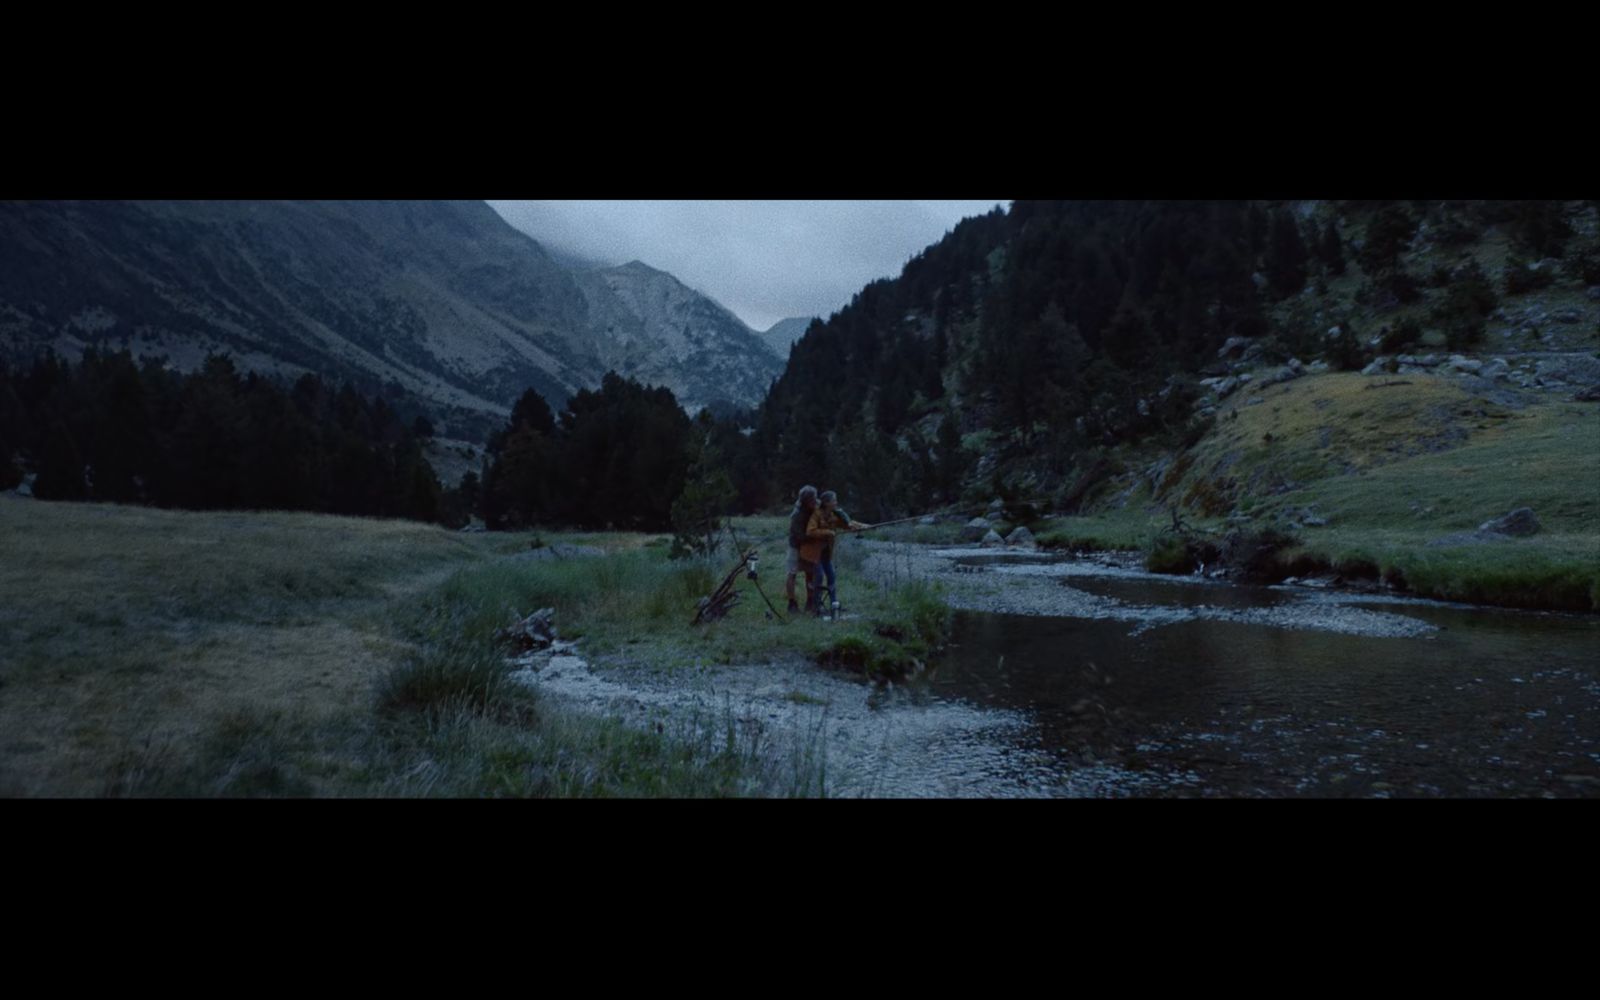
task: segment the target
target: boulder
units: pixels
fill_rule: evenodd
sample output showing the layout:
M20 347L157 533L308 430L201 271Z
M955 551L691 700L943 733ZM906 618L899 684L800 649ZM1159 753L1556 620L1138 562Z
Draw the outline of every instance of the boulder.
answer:
M965 524L962 530L962 538L967 541L976 541L982 538L990 529L988 521L982 517L975 517Z
M1478 528L1478 532L1515 536L1528 536L1537 533L1542 527L1530 507L1522 507L1514 510L1500 517L1483 523Z
M1026 526L1017 528L1004 540L1008 546L1018 546L1035 547L1036 543L1033 535Z
M1300 377L1305 373L1303 367L1292 367L1287 364L1262 380L1261 385L1272 385L1293 380Z
M930 526L936 524L936 518L931 515L920 518L918 521L918 525Z
M1484 366L1484 362L1474 359L1470 359L1457 355L1451 357L1448 363L1449 367L1456 371L1472 374L1479 374Z
M1535 375L1547 381L1557 380L1580 385L1587 385L1600 381L1600 360L1588 355L1574 354L1562 357L1542 359L1537 362Z
M1326 373L1331 370L1331 366L1327 361L1318 359L1305 367L1308 374L1315 375Z
M980 544L985 547L1003 547L1005 543L1003 538L991 528L981 540Z
M998 498L994 498L987 507L989 513L1002 512L1005 506L1005 501Z
M1510 365L1503 359L1497 358L1481 366L1478 373L1482 377L1488 379L1504 379L1509 377Z
M1249 343L1247 338L1236 336L1228 338L1218 353L1218 358L1226 358L1231 356L1236 353L1241 352Z

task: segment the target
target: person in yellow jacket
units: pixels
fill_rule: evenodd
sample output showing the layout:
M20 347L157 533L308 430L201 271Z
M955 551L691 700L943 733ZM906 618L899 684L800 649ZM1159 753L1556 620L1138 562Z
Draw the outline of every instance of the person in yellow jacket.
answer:
M837 493L831 490L820 494L818 506L807 523L806 541L800 548L800 558L816 565L817 584L815 588L818 598L825 585L833 614L837 616L839 603L832 558L837 532L865 529L871 525L854 521L838 507ZM822 609L819 601L808 601L808 611L821 615Z

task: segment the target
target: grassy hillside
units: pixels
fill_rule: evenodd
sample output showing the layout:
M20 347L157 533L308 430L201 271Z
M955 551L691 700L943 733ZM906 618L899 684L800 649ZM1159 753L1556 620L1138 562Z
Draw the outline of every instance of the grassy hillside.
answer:
M1057 530L1090 539L1102 536L1148 543L1171 521L1164 509L1174 505L1202 530L1272 526L1293 531L1302 543L1284 557L1308 556L1348 575L1386 576L1428 596L1520 606L1600 611L1600 407L1550 394L1535 395L1439 375L1369 376L1346 373L1306 377L1260 390L1241 391L1220 411L1214 427L1194 446L1151 466L1152 455L1124 455L1125 462L1149 473L1124 475L1122 495L1105 494L1100 514ZM1503 540L1467 537L1482 523L1520 507L1531 507L1543 528L1536 536Z

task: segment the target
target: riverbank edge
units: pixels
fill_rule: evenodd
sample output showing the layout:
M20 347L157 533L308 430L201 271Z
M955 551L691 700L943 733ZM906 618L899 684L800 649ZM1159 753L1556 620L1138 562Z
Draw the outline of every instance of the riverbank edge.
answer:
M1553 555L1546 550L1526 551L1518 539L1486 537L1462 544L1440 545L1434 537L1400 541L1391 538L1366 543L1309 536L1275 535L1262 542L1272 549L1246 573L1237 564L1206 565L1198 553L1208 541L1214 545L1221 533L1214 531L1157 534L1141 547L1129 547L1121 524L1106 533L1097 532L1091 518L1081 524L1039 535L1039 549L1079 558L1113 557L1125 565L1134 562L1151 571L1177 577L1192 576L1246 583L1304 582L1327 591L1423 598L1473 606L1587 614L1600 613L1600 562L1579 553Z

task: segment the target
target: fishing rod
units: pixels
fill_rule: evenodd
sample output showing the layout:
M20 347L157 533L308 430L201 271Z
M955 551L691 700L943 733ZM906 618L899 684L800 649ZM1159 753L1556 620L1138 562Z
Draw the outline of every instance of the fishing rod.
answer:
M948 507L870 525L863 529L843 529L851 534L858 534L862 532L920 520L927 517L975 514L989 510L988 504L962 507ZM1053 502L1048 498L1030 499L1007 502L1004 507L1032 506L1042 508ZM760 539L751 544L757 546L764 546L787 538L787 534L779 534ZM731 528L731 518L720 515L716 518L705 518L706 524L719 518L724 518L727 525ZM735 551L743 551L744 547L735 540Z
M853 534L931 517L955 515L960 515L989 510L987 505L952 509L943 509L878 523L859 529L843 529ZM1021 500L1008 503L1004 506L1008 508L1026 505L1033 506L1043 506L1049 500Z

